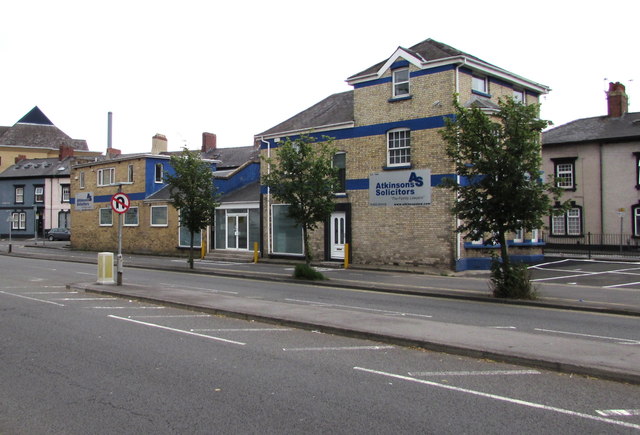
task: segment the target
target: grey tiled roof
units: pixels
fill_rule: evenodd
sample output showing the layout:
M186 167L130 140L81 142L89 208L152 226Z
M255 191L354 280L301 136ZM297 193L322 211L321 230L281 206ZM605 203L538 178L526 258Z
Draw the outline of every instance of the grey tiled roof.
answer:
M73 139L56 127L36 106L12 127L0 127L0 145L5 145L48 148L58 148L62 145L67 145L77 150L88 150L87 140Z
M629 139L640 140L640 112L626 113L622 117L613 118L606 116L579 119L543 132L542 137L543 146L548 145L567 143L602 141L615 141Z
M283 122L257 135L258 136L264 136L296 131L349 122L354 122L354 113L353 90L340 93L334 94Z
M432 39L427 39L405 50L417 57L425 61L430 61L458 56L464 56L468 58L477 60L489 64L475 56L468 54L450 46ZM384 64L389 59L386 59L358 73L351 76L348 80L356 77L363 76L377 72Z
M61 161L56 158L25 159L9 167L0 174L0 178L15 178L38 177L60 177L69 176L71 164L74 158L70 157Z
M253 146L244 146L246 147L217 148L206 153L203 153L203 157L209 159L218 160L221 162L216 165L218 170L222 170L230 168L236 168L249 161L259 161L259 149Z
M239 202L245 202L260 201L260 184L257 180L244 186L238 189L232 191L224 195L220 199L220 203Z

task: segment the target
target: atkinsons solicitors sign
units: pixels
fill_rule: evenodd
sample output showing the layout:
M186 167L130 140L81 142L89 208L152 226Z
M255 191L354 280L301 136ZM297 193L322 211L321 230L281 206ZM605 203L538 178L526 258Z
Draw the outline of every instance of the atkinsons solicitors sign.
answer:
M419 170L389 171L372 173L369 177L369 205L374 206L397 206L420 205L427 205L431 204L430 169L421 169Z

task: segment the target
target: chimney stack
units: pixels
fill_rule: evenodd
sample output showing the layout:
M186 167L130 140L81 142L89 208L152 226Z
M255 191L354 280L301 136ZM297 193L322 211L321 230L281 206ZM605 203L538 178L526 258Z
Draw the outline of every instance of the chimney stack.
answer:
M203 132L202 137L202 145L201 152L206 153L217 148L217 139L216 134L205 132Z
M22 161L22 160L26 160L26 155L19 155L15 157L15 159L14 163L16 164Z
M108 158L111 159L112 159L120 155L121 155L121 150L113 148L108 148L106 153Z
M625 86L619 82L614 83L610 81L609 86L609 90L606 92L608 105L608 117L619 117L623 115L628 112L628 97L625 91Z
M70 146L65 144L61 144L59 148L59 160L61 161L68 157L70 157L74 155L74 151L73 147Z
M151 152L154 156L162 153L166 153L168 149L168 142L166 136L158 133L152 137L152 148Z

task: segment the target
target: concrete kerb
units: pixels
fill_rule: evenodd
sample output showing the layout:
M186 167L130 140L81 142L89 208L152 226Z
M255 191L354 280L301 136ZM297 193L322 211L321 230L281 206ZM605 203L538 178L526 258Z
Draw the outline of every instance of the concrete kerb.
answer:
M519 351L504 352L445 342L441 340L428 340L409 337L405 334L374 331L364 325L367 321L382 322L389 319L382 316L362 313L348 315L352 324L348 326L328 320L332 318L332 313L345 314L339 310L325 307L313 307L316 316L300 315L300 311L312 309L291 304L268 301L251 301L252 306L245 309L235 309L208 304L187 303L180 297L153 297L140 293L153 291L141 286L121 286L78 283L66 285L69 290L80 290L84 292L128 298L134 300L246 320L252 320L282 326L308 330L315 330L325 333L380 342L403 347L413 347L433 351L532 367L570 374L589 376L621 382L640 384L640 373L629 373L618 369L593 366L557 359L534 357L522 354L518 355ZM217 295L217 297L229 300L238 297Z

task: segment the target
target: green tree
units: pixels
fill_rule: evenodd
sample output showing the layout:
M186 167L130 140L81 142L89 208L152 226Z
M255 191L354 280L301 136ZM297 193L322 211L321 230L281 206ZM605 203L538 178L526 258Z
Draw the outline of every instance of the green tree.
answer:
M288 138L277 149L275 158L263 158L270 170L262 177L262 183L270 189L270 193L278 200L289 205L288 214L303 230L305 261L308 267L312 259L311 250L309 244L309 233L318 227L319 223L327 220L334 209L334 195L338 188L338 169L333 167L332 162L336 150L333 146L333 138L324 137L322 142L316 143L312 137L303 134L298 139L292 140Z
M509 98L499 102L500 110L490 116L477 108L464 108L455 100L455 118L446 120L446 126L441 133L447 144L447 155L454 160L457 180L449 179L445 184L457 193L457 200L451 211L459 217L461 223L456 230L472 240L483 239L500 244L500 263L494 258L492 270L492 285L495 296L531 298L533 294L526 269L521 265L511 265L507 243L506 234L523 228L529 231L543 226L542 218L551 213L551 200L549 193L557 200L561 192L554 184L540 180L541 154L541 132L548 125L547 121L539 119L539 104L524 105Z
M199 153L195 151L190 151L185 148L181 154L171 156L171 165L175 172L166 176L170 191L170 196L174 206L180 212L180 225L189 229L190 235L189 265L192 270L194 266L193 254L194 234L204 228L213 221L215 209L219 204L217 200L217 190L214 185L211 165L201 159Z

